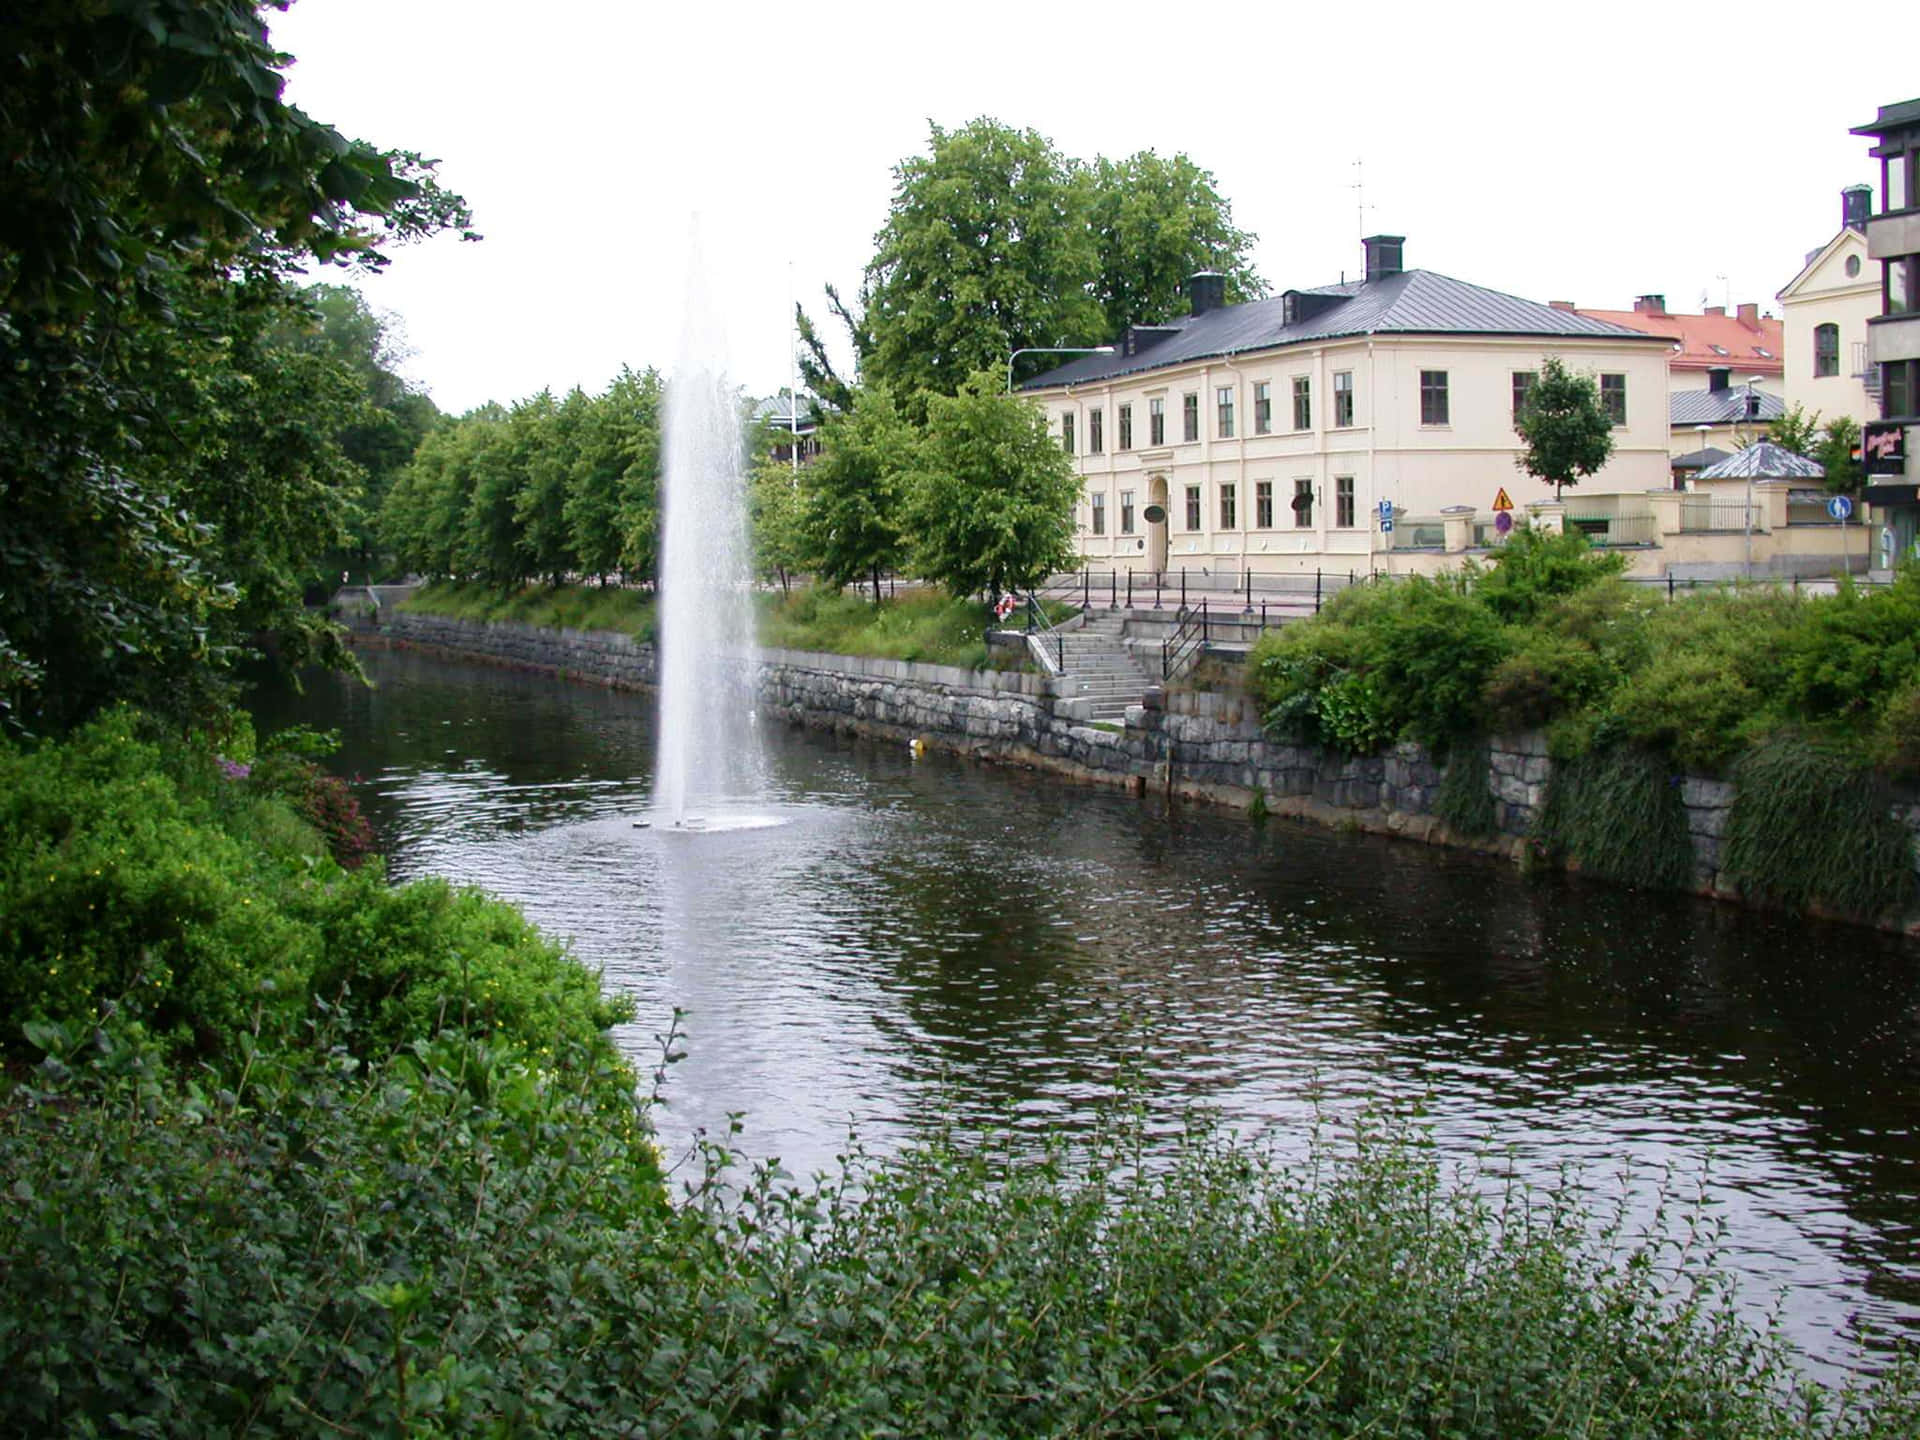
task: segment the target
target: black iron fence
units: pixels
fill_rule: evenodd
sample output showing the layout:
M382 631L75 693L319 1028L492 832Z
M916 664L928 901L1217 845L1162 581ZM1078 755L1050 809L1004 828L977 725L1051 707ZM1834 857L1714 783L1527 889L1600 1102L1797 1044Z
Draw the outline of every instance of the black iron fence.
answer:
M1270 613L1276 622L1289 616L1317 612L1325 602L1341 590L1373 579L1372 571L1317 569L1311 572L1271 573L1248 570L1182 569L1170 571L1125 570L1065 572L1052 577L1040 592L1046 598L1076 605L1082 608L1141 609L1185 611L1204 597L1218 612L1229 606L1260 614L1264 625Z

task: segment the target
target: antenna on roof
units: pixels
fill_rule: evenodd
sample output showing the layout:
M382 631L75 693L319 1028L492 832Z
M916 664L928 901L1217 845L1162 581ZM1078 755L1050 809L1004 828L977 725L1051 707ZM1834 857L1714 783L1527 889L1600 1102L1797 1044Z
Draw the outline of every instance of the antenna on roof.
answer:
M1352 164L1356 179L1348 188L1356 191L1357 238L1364 239L1367 226L1365 219L1365 212L1371 208L1364 200L1364 160L1357 158Z

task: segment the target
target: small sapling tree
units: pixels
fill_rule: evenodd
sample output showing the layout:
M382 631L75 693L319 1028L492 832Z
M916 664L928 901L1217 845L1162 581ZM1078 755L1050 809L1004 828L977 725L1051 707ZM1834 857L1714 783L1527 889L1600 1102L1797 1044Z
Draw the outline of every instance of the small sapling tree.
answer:
M1612 421L1593 376L1570 372L1557 357L1546 357L1515 424L1526 446L1515 462L1521 470L1555 486L1556 500L1565 487L1599 471L1613 452Z

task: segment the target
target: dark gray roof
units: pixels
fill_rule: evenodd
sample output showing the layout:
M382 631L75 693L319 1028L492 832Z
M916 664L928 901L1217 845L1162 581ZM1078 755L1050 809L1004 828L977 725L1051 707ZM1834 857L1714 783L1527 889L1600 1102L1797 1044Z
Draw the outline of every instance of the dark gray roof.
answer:
M1701 424L1728 424L1753 418L1765 421L1777 420L1785 414L1784 400L1763 391L1756 391L1760 402L1758 417L1749 417L1747 413L1748 387L1741 385L1719 391L1687 390L1673 392L1670 396L1670 425L1674 427Z
M1110 379L1194 361L1335 338L1390 334L1507 335L1549 338L1603 338L1671 345L1671 340L1463 282L1431 271L1410 270L1376 281L1352 281L1300 293L1344 297L1342 302L1290 327L1284 321L1284 295L1213 310L1166 323L1178 332L1137 354L1093 355L1069 362L1017 386L1024 390Z
M1670 469L1702 469L1730 458L1730 452L1709 446L1699 450L1670 458Z

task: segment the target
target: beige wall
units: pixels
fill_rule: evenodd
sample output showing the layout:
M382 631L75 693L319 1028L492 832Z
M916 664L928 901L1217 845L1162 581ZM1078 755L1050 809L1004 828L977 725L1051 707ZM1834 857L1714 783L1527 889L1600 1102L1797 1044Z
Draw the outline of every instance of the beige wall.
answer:
M1779 295L1783 314L1786 373L1785 401L1828 419L1847 414L1861 423L1878 416L1878 408L1856 374L1855 351L1867 340L1867 318L1880 313L1880 268L1868 259L1866 239L1856 231L1843 231L1813 266ZM1813 331L1823 322L1839 325L1839 374L1815 378ZM1859 260L1858 274L1848 278L1845 265L1849 256Z
M1087 491L1105 494L1107 535L1090 535L1091 505L1083 496L1078 516L1082 554L1094 566L1151 569L1152 543L1143 515L1157 475L1165 478L1169 512L1167 568L1281 571L1362 566L1381 545L1377 506L1391 500L1401 519L1434 517L1451 505L1488 510L1502 487L1520 505L1547 492L1514 464L1520 446L1511 424L1512 375L1556 354L1573 369L1626 376L1627 424L1616 432L1614 458L1581 487L1582 494L1637 493L1670 485L1667 347L1654 342L1430 337L1383 337L1288 348L1233 360L1202 362L1112 382L1036 393L1057 436L1066 411L1075 414L1076 463ZM1421 424L1421 371L1440 370L1448 375L1449 421L1444 427ZM1332 377L1341 371L1353 376L1354 426L1332 426ZM1168 446L1148 446L1148 401L1156 395L1166 402ZM1304 375L1310 384L1311 426L1294 430L1293 380ZM1290 503L1301 480L1311 483L1315 500L1311 526L1297 527ZM1200 437L1191 444L1182 439L1182 398L1188 392L1200 396ZM1255 434L1255 386L1272 385L1272 433ZM1218 436L1217 391L1223 386L1234 394L1235 435ZM1353 526L1335 526L1338 480L1353 477ZM1273 525L1258 526L1257 495L1262 481L1273 485ZM1133 404L1133 449L1119 452L1119 406ZM1103 411L1104 453L1088 454L1090 411ZM1221 526L1221 489L1234 486L1237 515L1232 529ZM1122 491L1134 495L1135 534L1120 534ZM1188 487L1199 487L1201 527L1186 527Z

